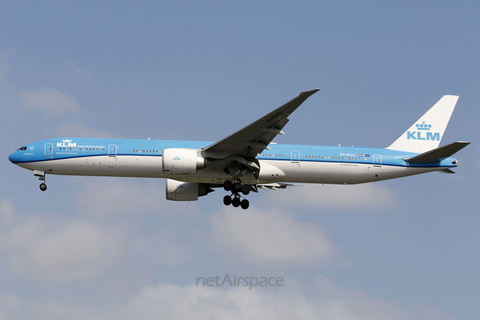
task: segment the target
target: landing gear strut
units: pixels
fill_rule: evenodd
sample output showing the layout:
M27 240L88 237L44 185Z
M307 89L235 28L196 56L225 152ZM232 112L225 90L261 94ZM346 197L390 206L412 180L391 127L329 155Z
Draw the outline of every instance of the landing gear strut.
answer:
M239 206L243 209L247 209L249 206L249 201L246 199L240 199L240 193L247 196L250 192L250 185L243 184L238 180L233 183L228 180L224 182L224 189L227 191L232 191L232 195L226 195L223 199L224 204L228 207L231 203L233 207L239 207Z

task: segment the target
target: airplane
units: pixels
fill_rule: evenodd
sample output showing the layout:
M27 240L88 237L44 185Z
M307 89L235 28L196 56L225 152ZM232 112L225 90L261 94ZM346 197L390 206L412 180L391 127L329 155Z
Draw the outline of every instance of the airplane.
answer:
M11 162L34 173L41 180L40 189L46 191L46 174L63 175L166 178L166 199L176 201L195 201L218 188L222 188L229 193L223 199L224 204L247 209L250 203L245 197L251 192L256 192L260 189L284 189L296 183L339 184L356 184L386 180L436 171L454 173L451 169L458 166L458 159L450 157L471 142L459 141L440 147L440 143L459 96L445 95L388 147L382 148L280 144L272 142L275 136L284 134L283 129L289 120L289 116L305 101L320 89L303 92L290 101L240 130L217 142L191 141L115 139L66 137L38 141L24 145L8 157Z

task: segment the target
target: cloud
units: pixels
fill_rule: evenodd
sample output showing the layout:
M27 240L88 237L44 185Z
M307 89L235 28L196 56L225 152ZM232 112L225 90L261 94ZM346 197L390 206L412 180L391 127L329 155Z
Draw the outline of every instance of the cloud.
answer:
M76 102L70 97L56 90L50 88L46 88L36 92L28 90L21 94L23 106L28 109L39 110L44 112L50 115L57 114L65 112L76 112L80 111L80 108Z
M332 241L328 238L320 227L308 222L299 222L281 210L267 211L252 207L240 214L225 210L221 213L212 215L210 219L213 227L212 243L222 249L233 259L253 264L267 265L290 264L306 264L316 262L328 262L332 257L334 252Z
M93 78L92 74L88 71L86 71L76 65L76 63L72 61L73 62L70 62L68 66L71 73L75 78L82 82L91 82Z
M136 262L143 265L143 267L148 266L162 265L169 266L178 266L190 261L194 258L193 252L189 246L178 241L176 235L171 229L164 228L155 234L139 238L133 241L132 247Z
M65 137L74 137L97 138L121 138L114 134L110 133L106 131L99 130L95 130L87 127L86 125L81 123L75 124L63 124L59 126L58 131L58 136Z
M114 226L100 226L88 221L72 221L72 216L32 215L18 212L14 206L12 199L3 199L0 203L0 219L7 220L9 224L2 224L0 231L0 251L2 264L14 275L31 278L40 282L51 282L59 284L66 284L80 281L84 282L97 278L108 268L113 268L118 271L131 268L136 269L149 270L155 266L180 266L194 259L195 255L190 244L182 241L171 227L165 227L152 233L141 226L145 221L140 222L134 217L123 228L119 228L118 214L113 221ZM147 199L132 193L133 198L128 199L120 205L126 205L127 214L137 202ZM94 202L93 206L102 204L104 200L109 201L108 196L100 202ZM120 191L120 197L124 196L130 191ZM149 186L144 186L139 190L147 190ZM136 184L133 185L131 190L135 189ZM107 184L100 184L103 188Z
M115 227L101 227L88 222L56 222L51 219L29 218L6 232L0 234L0 250L7 254L8 263L13 273L21 275L26 275L42 282L66 283L74 281L90 279L94 278L109 266L116 262L124 252L125 244L119 229Z
M14 208L13 203L14 200L12 198L8 198L1 201L0 202L0 222L2 226L4 226L12 224L17 214L17 210Z
M16 319L18 314L21 307L20 300L17 296L10 294L0 293L0 319Z
M148 213L152 213L166 215L172 215L179 212L191 214L197 212L197 204L190 202L173 202L165 200L165 188L158 186L165 183L164 179L160 180L149 180L154 182L144 184L137 183L133 180L125 178L108 178L89 178L77 194L76 201L80 212L99 217L106 217L123 213L131 215L136 215Z
M315 291L324 293L319 297L315 296L309 297L299 292L287 290L288 282L283 287L268 291L258 287L251 290L246 287L215 288L191 285L183 287L167 284L163 284L153 287L145 287L137 294L121 304L103 305L101 309L88 306L68 305L62 305L58 303L40 304L30 306L37 319L101 319L105 320L142 319L173 319L177 320L186 319L291 319L321 319L338 320L343 319L368 320L453 320L453 318L434 307L419 305L409 310L397 303L378 299L361 292L343 290L334 284L327 278L323 276L319 276L315 283Z
M396 207L399 203L398 196L384 185L371 183L372 184L350 185L328 185L306 184L299 186L289 187L285 190L268 191L266 202L273 202L289 208L309 207L316 208L323 208L328 207L348 210L369 209L386 209Z

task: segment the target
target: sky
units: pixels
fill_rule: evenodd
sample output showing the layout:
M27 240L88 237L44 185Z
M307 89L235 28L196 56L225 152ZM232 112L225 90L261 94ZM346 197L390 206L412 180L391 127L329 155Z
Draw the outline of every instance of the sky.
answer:
M480 86L480 3L473 1L133 1L19 1L0 3L0 167L0 319L323 319L477 319L480 309L478 182L480 178L479 116ZM277 143L387 147L444 94L461 96L441 144L471 140L472 144L457 154L460 163L455 175L436 173L355 186L304 185L276 191L264 190L249 196L250 208L246 211L223 206L221 189L195 202L167 202L164 179L47 176L48 191L41 193L33 173L9 163L8 155L28 142L64 136L217 141L235 132L306 90L323 88L292 114ZM226 277L283 278L282 286L199 285L197 278Z

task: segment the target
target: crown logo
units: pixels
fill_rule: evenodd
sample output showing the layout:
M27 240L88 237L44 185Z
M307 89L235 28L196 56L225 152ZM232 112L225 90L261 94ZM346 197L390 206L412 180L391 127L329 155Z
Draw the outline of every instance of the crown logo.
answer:
M432 126L431 124L426 124L425 121L421 124L416 124L417 130L430 130Z
M63 142L67 142L67 143L72 141L73 140L66 139L64 140L63 141Z

